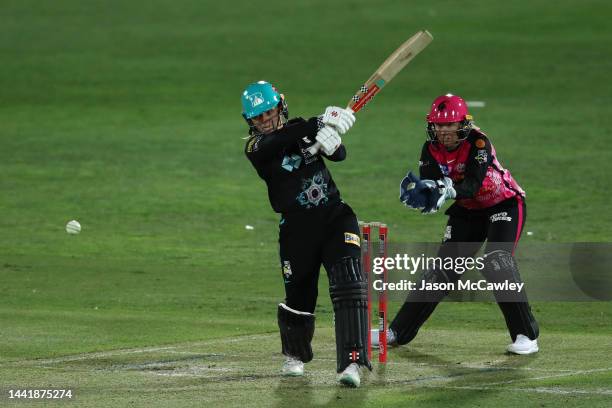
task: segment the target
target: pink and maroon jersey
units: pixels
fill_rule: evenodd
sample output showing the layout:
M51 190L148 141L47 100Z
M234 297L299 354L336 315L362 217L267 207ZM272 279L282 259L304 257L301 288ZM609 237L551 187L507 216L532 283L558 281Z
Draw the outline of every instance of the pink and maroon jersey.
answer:
M426 142L423 147L420 162L420 178L425 179L440 179L444 177L450 177L453 181L454 187L457 192L456 204L468 209L481 209L490 207L517 195L525 197L525 193L508 171L502 167L497 158L495 150L485 134L478 130L472 130L467 138L461 142L458 148L449 152L442 144L435 142Z

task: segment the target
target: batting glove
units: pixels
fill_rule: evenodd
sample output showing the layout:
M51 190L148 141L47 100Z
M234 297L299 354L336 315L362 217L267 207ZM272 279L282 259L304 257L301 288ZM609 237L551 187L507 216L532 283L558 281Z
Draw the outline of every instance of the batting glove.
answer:
M320 148L324 153L325 155L330 156L339 148L342 142L341 138L336 129L332 127L326 126L318 131L315 140L321 144Z
M352 111L338 107L330 106L326 108L324 115L320 116L321 122L327 125L332 126L337 129L340 135L345 134L354 124L356 119Z

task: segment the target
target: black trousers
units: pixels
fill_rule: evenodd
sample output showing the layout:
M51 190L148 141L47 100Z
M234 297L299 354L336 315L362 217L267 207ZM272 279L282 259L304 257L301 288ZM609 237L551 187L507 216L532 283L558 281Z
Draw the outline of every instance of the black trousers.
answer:
M513 255L524 226L526 218L526 204L522 197L517 196L504 201L492 207L482 210L468 210L455 204L448 209L446 213L449 217L447 224L443 242L438 252L439 258L473 257L481 247L486 239L485 255L496 251L503 250ZM421 294L410 295L398 312L390 327L397 334L398 344L406 344L415 337L423 323L428 319L445 294L440 292L434 292L434 294L423 299ZM539 337L539 328L525 297L522 302L498 302L499 307L503 314L512 340L520 333L532 339ZM462 277L452 272L447 274L449 281L457 281Z
M350 206L342 201L324 207L297 213L283 214L279 227L280 260L286 296L285 303L289 308L314 314L318 293L319 268L323 265L329 275L333 265L344 257L351 257L360 258L360 234L357 218Z
M468 210L455 204L445 212L449 217L446 228L443 243L440 249L439 256L453 256L470 257L474 256L486 239L485 254L497 250L504 250L513 254L522 232L526 219L527 212L525 200L521 197L517 196L504 201L492 207L481 210ZM473 245L456 244L454 243L473 243Z

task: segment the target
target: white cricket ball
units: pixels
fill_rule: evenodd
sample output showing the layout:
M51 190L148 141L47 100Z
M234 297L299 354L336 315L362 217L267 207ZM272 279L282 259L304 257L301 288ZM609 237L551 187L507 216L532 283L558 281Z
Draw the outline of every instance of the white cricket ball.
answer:
M80 233L81 229L81 226L79 222L75 220L72 220L67 223L65 228L67 233L70 234L76 234Z

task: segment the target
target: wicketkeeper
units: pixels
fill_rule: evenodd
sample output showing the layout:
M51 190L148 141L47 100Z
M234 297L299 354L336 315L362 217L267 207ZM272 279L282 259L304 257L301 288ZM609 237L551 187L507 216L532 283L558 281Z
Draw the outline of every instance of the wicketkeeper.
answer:
M508 171L499 162L496 151L488 138L473 122L465 102L461 97L449 94L436 98L427 117L427 131L428 139L423 146L419 164L420 178L410 173L402 181L400 188L400 200L409 207L420 210L424 213L435 213L449 199L456 200L445 213L449 216L442 244L437 257L473 257L486 240L483 275L490 282L521 282L514 252L522 232L526 217L525 193ZM538 351L539 328L524 293L497 291L494 295L503 314L512 342L507 348L509 352L517 354L530 354ZM442 299L448 294L444 291L431 291L427 293L414 292L410 294L391 324L387 336L389 343L402 345L411 341ZM444 282L457 282L462 275L450 269L434 269L424 272L422 279L429 283ZM377 333L373 333L372 342L377 343Z
M356 120L351 111L331 106L320 116L305 120L301 118L288 119L288 110L284 97L268 82L260 81L247 86L241 97L243 110L242 114L249 126L250 135L245 147L245 154L267 186L269 199L274 211L281 214L279 226L280 264L286 296L284 303L278 304L278 319L283 353L286 357L282 370L283 375L300 376L304 374L304 365L313 359L311 344L315 326L315 310L320 266L325 266L329 280L329 290L334 309L337 356L337 370L341 384L357 387L360 383L359 366L371 367L367 351L367 277L363 274L360 261L360 238L357 218L349 205L344 204L324 160L343 161L346 157L346 150L339 135L346 133ZM321 145L320 150L314 154L308 151L318 141Z

